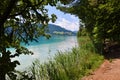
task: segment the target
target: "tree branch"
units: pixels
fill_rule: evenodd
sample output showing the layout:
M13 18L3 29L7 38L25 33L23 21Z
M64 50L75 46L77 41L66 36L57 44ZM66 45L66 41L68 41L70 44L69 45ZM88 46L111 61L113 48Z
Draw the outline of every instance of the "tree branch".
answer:
M9 1L8 5L3 13L2 15L1 13L0 20L0 42L1 40L0 45L2 42L3 40L4 42L3 38L4 40L3 36L4 38L4 23L7 21L8 17L12 11L14 7L18 0L10 0L10 3ZM2 44L1 47L4 47ZM1 51L0 50L0 52L1 52Z
M12 11L12 10L14 6L18 0L10 0L10 1L4 12L0 18L0 29L1 27L5 22L8 18L8 17Z
M12 17L17 16L23 13L23 11L24 11L29 7L34 7L42 4L44 0L40 1L38 4L32 5L28 4L32 2L28 2L26 7L18 13L10 15L9 14L9 18Z

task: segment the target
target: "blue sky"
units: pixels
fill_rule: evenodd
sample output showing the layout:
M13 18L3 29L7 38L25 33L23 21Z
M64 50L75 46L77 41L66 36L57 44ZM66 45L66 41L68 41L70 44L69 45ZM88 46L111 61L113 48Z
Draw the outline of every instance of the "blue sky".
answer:
M52 24L55 24L60 26L66 29L73 31L78 31L79 27L79 20L76 16L66 13L65 13L61 11L56 9L55 7L48 6L46 7L48 10L48 14L51 15L52 14L56 14L57 18L56 22L54 23L49 22Z

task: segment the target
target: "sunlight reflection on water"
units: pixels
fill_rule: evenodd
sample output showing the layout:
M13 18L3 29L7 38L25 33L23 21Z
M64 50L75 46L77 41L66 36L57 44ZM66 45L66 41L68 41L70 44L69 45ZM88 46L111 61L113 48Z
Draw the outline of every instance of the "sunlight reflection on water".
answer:
M57 52L58 51L63 51L61 52L67 51L72 49L70 48L77 47L78 46L77 41L77 40L76 36L69 36L65 37L62 37L65 39L57 42L53 42L48 44L49 43L45 44L41 44L28 46L27 47L30 51L34 52L34 55L22 55L19 57L17 57L13 60L19 60L21 64L19 67L18 65L16 69L21 70L22 70L26 67L30 66L35 59L39 59L41 62L42 63L48 60L48 58L53 57L54 57L54 56Z

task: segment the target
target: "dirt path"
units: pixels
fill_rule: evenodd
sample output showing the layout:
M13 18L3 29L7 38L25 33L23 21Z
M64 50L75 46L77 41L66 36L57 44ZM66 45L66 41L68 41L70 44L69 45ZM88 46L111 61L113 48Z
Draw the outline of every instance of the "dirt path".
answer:
M83 78L82 80L120 80L120 59L113 59L113 61L111 62L107 60L106 59L102 65L101 65L99 69L98 69L93 73L89 76Z
M112 52L112 53L105 55L107 58L112 59L112 61L106 59L100 67L90 75L88 76L83 77L82 80L120 80L120 48L118 48L113 51Z

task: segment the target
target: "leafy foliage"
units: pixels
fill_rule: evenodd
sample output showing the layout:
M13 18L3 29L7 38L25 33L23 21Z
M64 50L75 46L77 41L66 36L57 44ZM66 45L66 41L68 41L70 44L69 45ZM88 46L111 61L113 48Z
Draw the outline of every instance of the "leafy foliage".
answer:
M11 74L12 74L14 70L17 65L17 64L21 64L17 61L11 61L11 58L13 58L22 54L30 54L32 53L25 48L20 45L21 42L28 44L30 41L37 40L38 37L42 35L43 36L47 36L47 34L45 32L46 25L47 25L49 21L55 22L56 18L57 18L53 13L50 18L48 15L48 10L46 9L45 8L46 5L56 6L57 2L63 1L60 3L64 3L65 4L67 0L61 1L63 0L0 0L1 4L0 2L0 80L5 80L5 75L11 72ZM8 49L7 51L8 48L15 48L16 50L15 54L11 53ZM38 27L37 23L38 24L42 24L42 27Z
M108 39L111 41L116 42L116 41L119 42L120 40L120 26L119 28L120 22L120 18L119 20L120 12L120 0L76 0L76 2L69 7L63 6L59 6L58 9L60 9L62 11L73 14L79 17L81 21L81 23L84 23L86 29L89 34L95 45L98 44L96 45L104 44L105 40ZM102 46L96 46L96 48L101 47L101 49L99 49L99 51L103 49L104 46L100 45Z
M88 34L86 28L82 25L81 25L77 34L78 37L85 36L89 35Z

